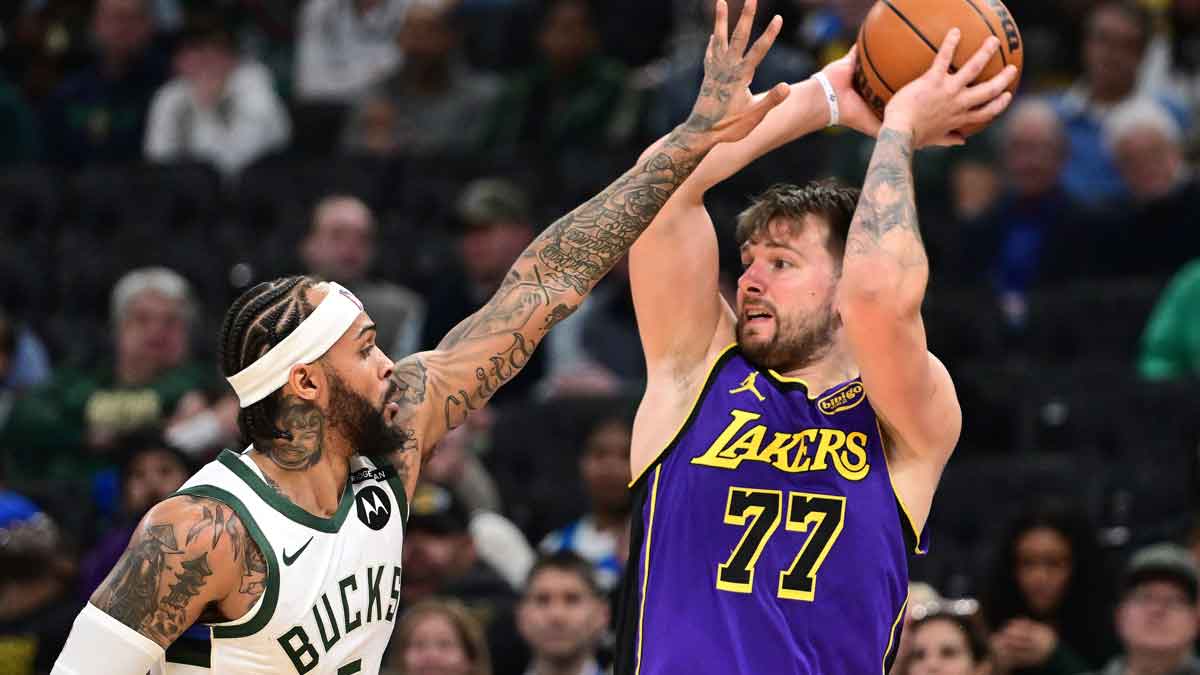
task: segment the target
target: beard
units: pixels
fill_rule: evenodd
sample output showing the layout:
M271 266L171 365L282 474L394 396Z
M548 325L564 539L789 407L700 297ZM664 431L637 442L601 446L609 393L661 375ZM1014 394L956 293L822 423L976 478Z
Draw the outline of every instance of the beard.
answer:
M403 447L405 439L403 435L386 424L382 412L382 403L377 407L364 397L350 390L335 373L329 372L331 390L329 416L331 426L339 431L348 441L353 452L365 455L376 455L390 453Z
M785 372L807 366L816 361L833 343L835 331L841 322L832 309L832 303L828 303L815 313L807 317L785 316L774 314L775 330L769 340L753 339L747 336L743 318L739 317L736 329L739 348L749 361L762 368Z

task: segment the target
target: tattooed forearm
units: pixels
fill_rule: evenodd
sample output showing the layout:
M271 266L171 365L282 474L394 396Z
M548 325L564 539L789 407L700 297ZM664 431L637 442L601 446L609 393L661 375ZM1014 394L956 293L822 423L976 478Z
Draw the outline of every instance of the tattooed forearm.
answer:
M323 450L323 433L325 425L325 417L318 406L294 396L285 396L281 402L277 425L289 435L285 438L276 440L266 450L266 455L280 468L291 471L300 471L314 466L321 458Z
M911 134L884 127L879 135L867 175L848 235L846 253L848 257L882 253L898 259L904 267L925 264L926 260L918 225L912 167L913 141ZM907 236L885 242L885 236L894 231L904 232Z

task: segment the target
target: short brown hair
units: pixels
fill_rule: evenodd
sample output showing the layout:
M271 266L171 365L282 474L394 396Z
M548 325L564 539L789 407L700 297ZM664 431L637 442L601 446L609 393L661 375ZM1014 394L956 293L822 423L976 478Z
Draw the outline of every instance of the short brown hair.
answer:
M833 178L809 183L803 186L788 184L775 184L752 199L751 205L738 215L735 236L739 248L749 241L760 238L771 238L770 223L779 218L789 221L791 232L797 234L806 215L815 215L824 219L830 227L827 248L832 256L840 263L844 251L850 225L859 196L859 189L845 186Z
M411 641L415 630L420 621L429 616L440 616L450 622L462 644L465 653L471 663L470 675L492 675L490 656L483 627L463 604L455 600L438 599L434 598L416 603L403 614L397 625L390 661L399 665L397 672L403 675L407 672L403 665L403 655Z

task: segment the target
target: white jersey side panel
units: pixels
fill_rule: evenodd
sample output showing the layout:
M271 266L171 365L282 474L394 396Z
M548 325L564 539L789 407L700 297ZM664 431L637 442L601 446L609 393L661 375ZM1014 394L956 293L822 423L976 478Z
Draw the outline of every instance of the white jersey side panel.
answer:
M399 604L403 531L408 509L402 485L393 469L382 460L356 456L352 459L349 483L335 516L321 519L305 511L267 485L250 456L227 451L186 482L178 494L207 497L220 501L236 511L266 559L269 574L259 602L247 615L235 621L211 626L211 642L182 640L167 651L167 675L193 675L207 666L213 673L347 675L376 675L392 633Z

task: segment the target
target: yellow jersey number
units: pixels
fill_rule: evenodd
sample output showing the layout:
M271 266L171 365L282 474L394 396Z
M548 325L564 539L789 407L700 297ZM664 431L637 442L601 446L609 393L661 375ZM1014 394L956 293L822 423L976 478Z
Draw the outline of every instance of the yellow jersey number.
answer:
M779 573L777 596L786 599L812 601L815 596L817 574L827 555L843 529L846 497L842 496L795 492L788 492L785 530L809 534L789 568ZM717 588L729 592L752 593L755 566L767 542L779 527L784 501L783 492L776 490L730 487L724 519L725 524L746 527L745 532L727 560L718 565Z

